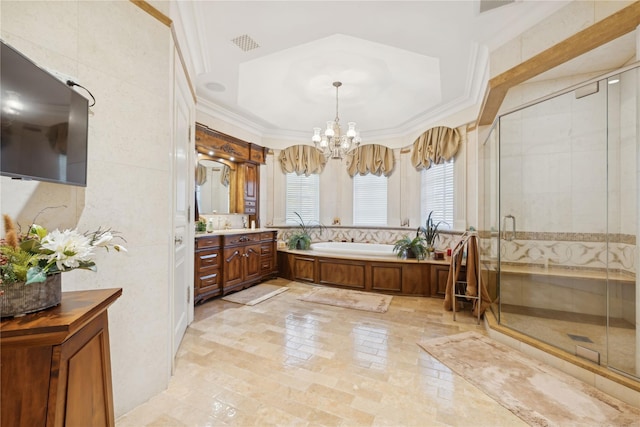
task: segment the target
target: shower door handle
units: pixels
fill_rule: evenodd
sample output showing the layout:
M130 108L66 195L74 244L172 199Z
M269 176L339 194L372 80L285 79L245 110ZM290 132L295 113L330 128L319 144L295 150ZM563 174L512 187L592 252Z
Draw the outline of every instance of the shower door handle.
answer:
M503 240L511 241L515 239L516 235L516 221L515 216L511 215L507 215L503 217L502 223L502 227L501 231ZM511 220L511 230L509 233L507 230L507 220Z

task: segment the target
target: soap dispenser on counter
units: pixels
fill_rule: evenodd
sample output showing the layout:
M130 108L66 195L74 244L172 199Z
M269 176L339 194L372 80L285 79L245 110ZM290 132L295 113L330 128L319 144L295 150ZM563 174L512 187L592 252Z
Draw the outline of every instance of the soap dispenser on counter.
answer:
M214 231L214 228L213 219L208 219L207 222L206 227L206 231L210 233Z

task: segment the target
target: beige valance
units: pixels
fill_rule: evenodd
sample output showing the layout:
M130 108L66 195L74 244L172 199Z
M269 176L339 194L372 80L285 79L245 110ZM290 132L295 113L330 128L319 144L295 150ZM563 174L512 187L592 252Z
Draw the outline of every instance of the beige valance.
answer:
M308 176L312 174L320 174L323 170L326 163L326 159L321 152L312 146L306 145L298 145L288 147L280 152L279 159L283 173L291 173L295 172L298 175L303 175Z
M388 177L392 172L394 168L395 160L393 150L385 146L374 144L369 144L358 147L347 156L347 170L351 178L357 174L364 175L370 173L379 176L383 174Z
M432 164L440 164L450 160L455 156L461 144L461 134L459 128L441 127L432 128L423 133L413 144L411 160L414 167L418 169L426 169L430 168Z
M207 178L207 171L206 167L200 164L198 164L195 171L195 184L199 186L203 185L206 182Z

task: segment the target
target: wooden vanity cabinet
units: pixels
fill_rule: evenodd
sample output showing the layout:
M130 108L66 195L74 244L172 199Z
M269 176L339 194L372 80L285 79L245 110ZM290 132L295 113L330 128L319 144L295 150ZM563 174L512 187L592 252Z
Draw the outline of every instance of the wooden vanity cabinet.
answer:
M275 278L278 272L276 255L277 231L257 231L237 234L208 235L196 237L195 247L194 304L210 298L222 295L248 287L267 279Z
M195 249L195 259L194 266L195 270L194 297L194 304L219 295L222 293L221 263L221 236L203 236L196 238Z
M276 252L277 250L277 231L260 232L260 266L262 278L263 280L269 278L275 278L278 272Z
M260 233L246 233L248 234L227 235L223 235L223 280L222 291L223 295L233 291L248 287L262 279L261 273L260 254L261 250L260 239Z

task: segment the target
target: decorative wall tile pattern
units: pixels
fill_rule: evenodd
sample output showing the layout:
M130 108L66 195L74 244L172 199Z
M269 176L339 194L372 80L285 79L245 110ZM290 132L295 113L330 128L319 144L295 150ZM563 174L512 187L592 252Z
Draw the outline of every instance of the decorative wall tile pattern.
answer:
M614 271L620 274L634 276L636 272L636 261L637 255L636 236L627 234L583 233L518 232L512 241L503 240L500 250L500 261L513 264L539 267L574 268L594 269ZM497 244L498 235L494 232L481 231L481 250L485 257L494 259L498 257Z
M353 227L327 227L321 234L318 229L313 229L310 234L313 242L326 241L340 241L364 243L369 243L392 244L406 236L414 237L416 234L416 228L375 228ZM444 250L455 245L461 233L448 232L441 232L436 247L437 250ZM300 228L297 227L280 227L278 230L278 241L285 241L295 232Z
M569 240L522 240L504 241L500 249L500 255L502 261L537 265L547 267L551 265L555 266L609 269L624 271L635 274L636 270L635 260L637 251L635 244L610 242L607 246L606 240L601 240L602 234L590 235L585 235L585 241ZM622 237L621 241L632 241L630 237Z

